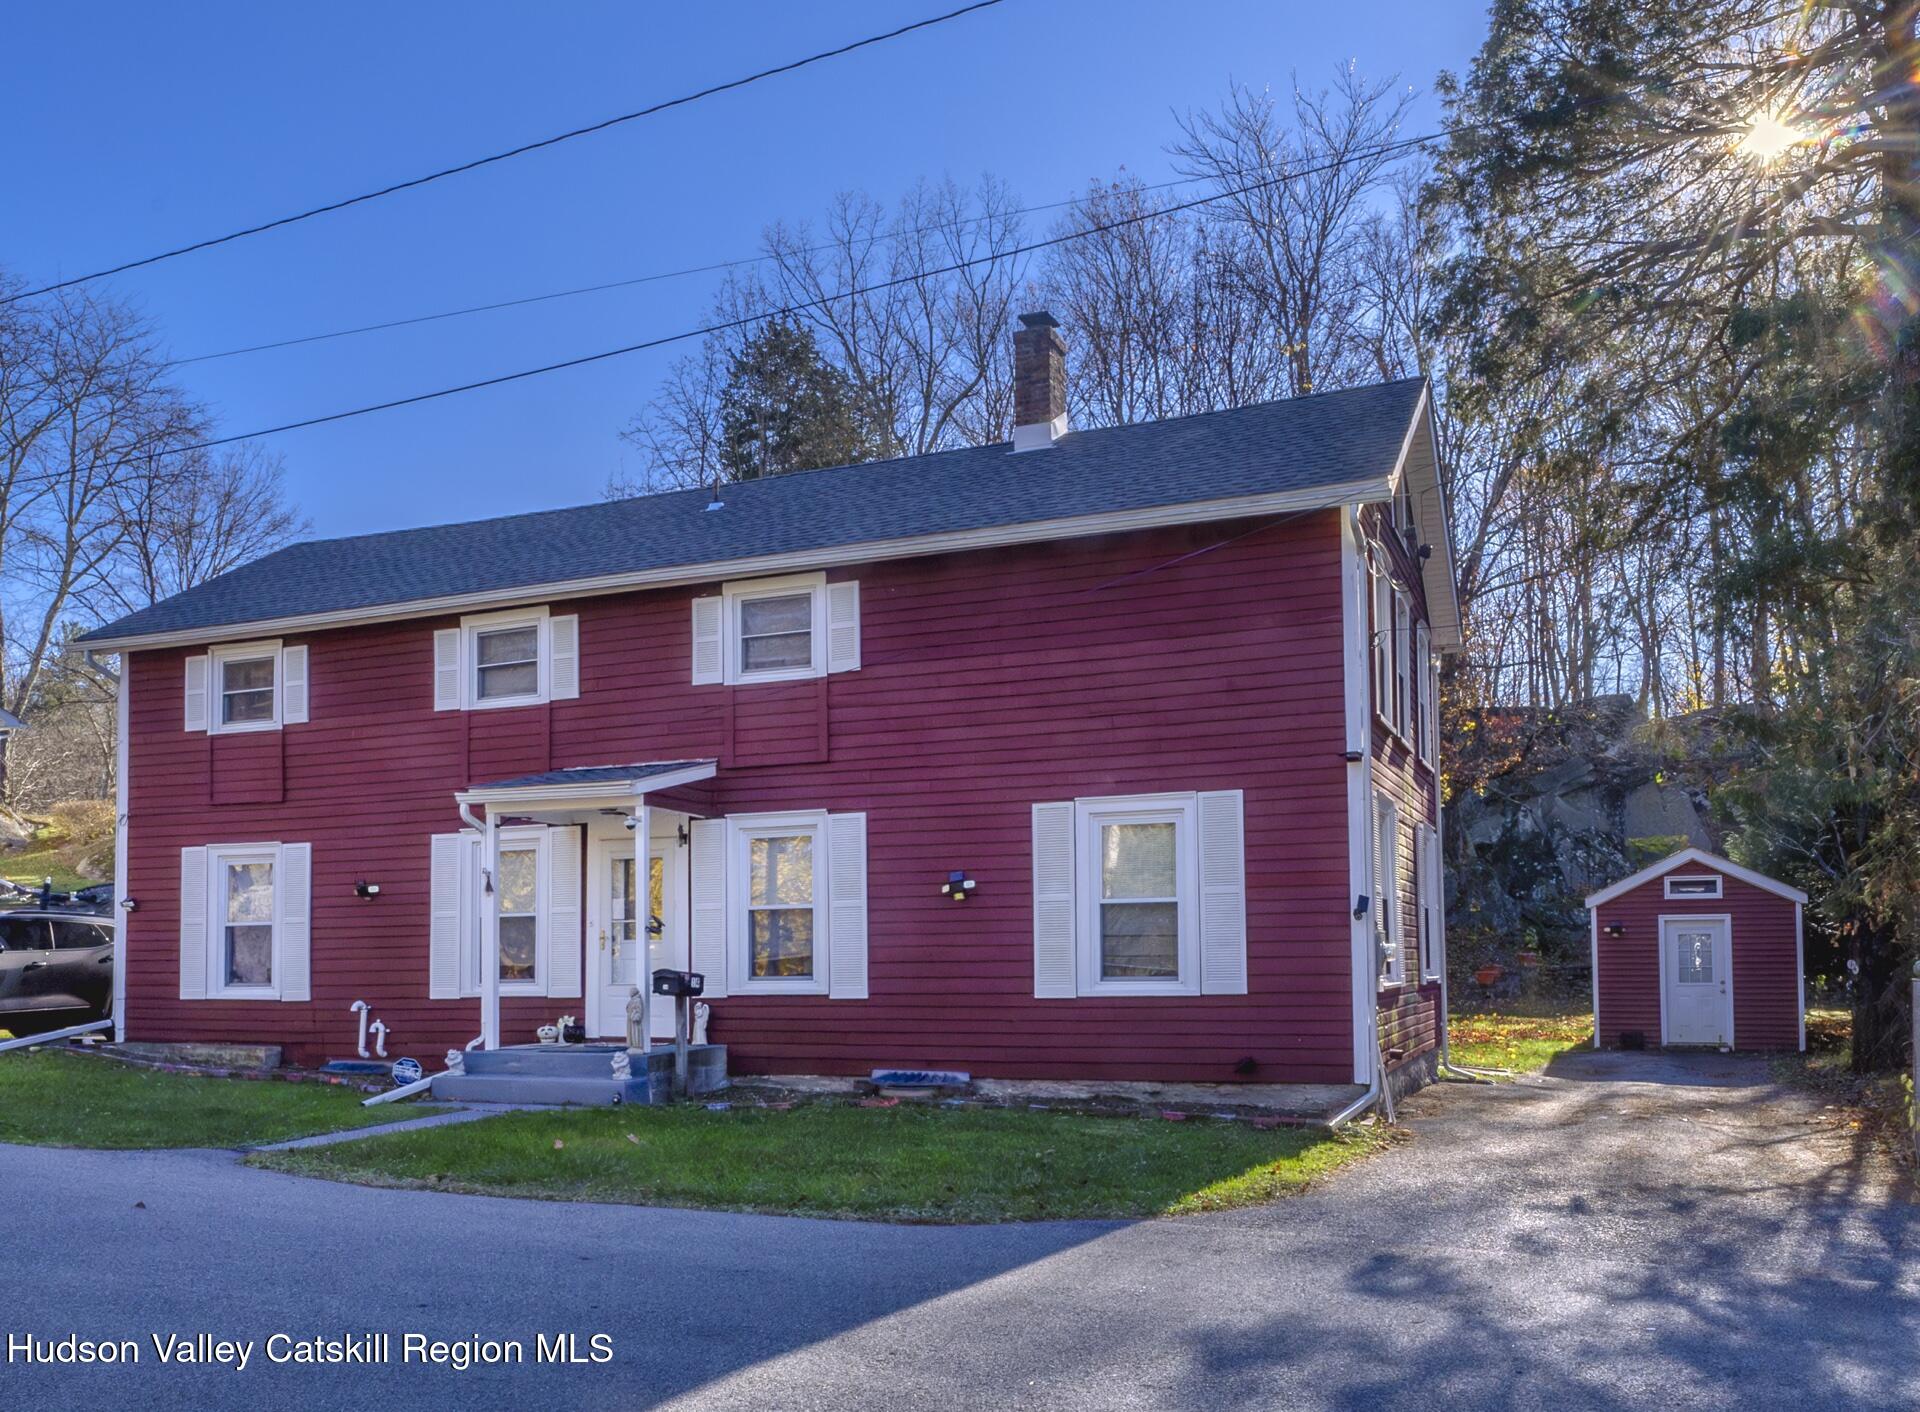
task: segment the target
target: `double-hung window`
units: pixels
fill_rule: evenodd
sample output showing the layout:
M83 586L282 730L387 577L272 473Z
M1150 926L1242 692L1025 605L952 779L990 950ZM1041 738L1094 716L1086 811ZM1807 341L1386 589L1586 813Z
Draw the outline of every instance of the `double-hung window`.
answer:
M1244 796L1237 790L1078 799L1033 805L1033 892L1036 996L1043 999L1094 996L1160 997L1247 993Z
M538 826L513 826L500 829L498 870L493 880L496 904L501 994L547 994L547 903L549 888L548 829ZM483 991L482 913L487 904L483 835L469 832L459 836L463 853L459 878L460 912L461 994L477 995Z
M739 941L737 946L739 989L819 991L826 989L828 962L823 887L825 816L814 813L785 816L765 816L735 823L733 842Z
M718 595L693 599L692 683L697 685L719 683L737 685L802 680L860 668L860 603L858 582L847 580L828 583L823 573L726 582Z
M310 999L311 844L247 843L196 846L183 849L179 910L181 999L304 1000Z
M579 696L579 619L577 615L552 616L544 606L467 616L458 627L434 633L434 705L436 710L512 708Z
M205 654L185 658L185 729L216 734L270 731L308 720L307 648L303 645L284 646L279 640L215 646Z
M1405 592L1395 592L1393 602L1393 653L1394 665L1393 722L1395 731L1404 739L1411 737L1413 707L1411 605Z

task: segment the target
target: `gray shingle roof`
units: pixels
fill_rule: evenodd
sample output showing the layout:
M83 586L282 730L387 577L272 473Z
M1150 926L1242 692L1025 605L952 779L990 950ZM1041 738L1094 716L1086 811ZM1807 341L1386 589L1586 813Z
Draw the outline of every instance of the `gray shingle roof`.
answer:
M433 527L295 544L101 627L80 640L113 641L555 584L576 580L1117 512L1328 487L1388 475L1395 463L1422 394L1422 381L1413 379L1161 421L1074 432L1047 450L1014 455L1005 443L726 485L722 510L708 512L709 493L697 490Z
M675 760L624 765L581 767L543 772L497 781L488 781L473 788L480 790L508 790L561 785L625 784L682 771L692 766L717 764L711 760Z

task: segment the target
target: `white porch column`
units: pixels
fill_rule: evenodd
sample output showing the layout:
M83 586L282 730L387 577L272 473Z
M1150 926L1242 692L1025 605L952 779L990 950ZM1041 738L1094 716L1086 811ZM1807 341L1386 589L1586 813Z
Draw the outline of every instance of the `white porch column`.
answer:
M641 1004L641 1053L647 1053L653 1047L651 1033L651 938L650 835L651 809L643 797L633 811L635 843L635 887L636 943L638 947L636 988Z
M480 921L481 985L482 1005L481 1028L483 1048L491 1050L500 1048L500 958L497 927L499 899L498 875L499 865L499 835L495 808L489 804L486 815L482 859L484 882Z

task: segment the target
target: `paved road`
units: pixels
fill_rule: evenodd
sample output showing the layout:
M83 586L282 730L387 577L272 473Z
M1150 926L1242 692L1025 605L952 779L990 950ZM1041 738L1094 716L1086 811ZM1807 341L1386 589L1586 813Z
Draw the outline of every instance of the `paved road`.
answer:
M1402 1109L1417 1139L1340 1176L1318 1192L1256 1211L1179 1221L960 1228L894 1227L368 1190L240 1169L226 1153L83 1153L0 1146L0 1333L140 1339L170 1332L255 1340L378 1331L458 1338L534 1339L535 1333L611 1334L613 1359L604 1365L295 1367L161 1367L149 1345L138 1367L43 1368L0 1362L0 1406L27 1408L636 1408L1226 1408L1907 1408L1920 1406L1920 1209L1893 1196L1832 1120L1802 1096L1774 1090L1757 1060L1597 1054L1563 1062L1558 1075L1496 1089L1443 1086Z

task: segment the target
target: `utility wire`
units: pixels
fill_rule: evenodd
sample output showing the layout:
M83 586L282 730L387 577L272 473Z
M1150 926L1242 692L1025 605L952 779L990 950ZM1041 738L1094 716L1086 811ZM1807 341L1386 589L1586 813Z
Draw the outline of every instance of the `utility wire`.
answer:
M769 253L583 286L328 331L174 359L159 366L171 368L337 339L637 286L764 263L779 258ZM955 230L997 219L1037 214L1083 204L1086 197L1073 197L1057 201L984 214L955 221L936 222L874 237L876 241L889 242L938 230ZM1150 192L1212 180L1213 176L1191 176L1140 186L1131 190ZM824 242L797 248L795 254L815 254L838 248L834 242Z
M55 282L1 299L1 306L228 243L324 215L582 137L832 59L1001 4L1004 0L976 0L966 6L874 35L604 120L333 202L86 274Z
M510 383L748 326L856 297L1005 260L1250 193L1302 177L1335 170L1352 162L1426 144L1450 135L1445 129L1417 137L1397 140L1352 152L1315 166L1304 167L1230 189L932 269L922 270L825 296L586 355L440 389L173 448L175 453L187 453L363 416Z

